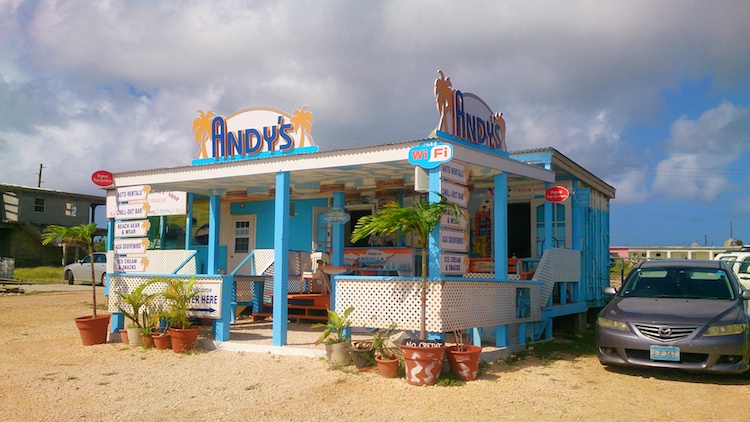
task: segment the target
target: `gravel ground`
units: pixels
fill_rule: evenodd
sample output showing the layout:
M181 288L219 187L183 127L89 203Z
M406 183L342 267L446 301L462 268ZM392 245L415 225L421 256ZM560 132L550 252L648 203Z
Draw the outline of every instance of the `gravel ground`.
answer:
M401 379L384 379L375 372L330 369L321 358L224 351L201 351L184 355L114 343L82 347L72 318L89 313L90 291L72 291L0 296L0 420L26 421L203 420L268 420L272 421L385 420L592 420L623 421L654 420L750 420L746 404L750 398L749 382L740 378L685 374L666 371L619 370L603 368L593 356L541 361L530 357L511 365L508 360L491 363L481 378L462 387L413 387Z

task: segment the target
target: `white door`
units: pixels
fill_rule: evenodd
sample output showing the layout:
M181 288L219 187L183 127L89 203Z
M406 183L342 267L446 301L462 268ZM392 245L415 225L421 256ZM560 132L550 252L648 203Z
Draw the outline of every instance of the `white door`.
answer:
M255 249L256 221L256 216L252 214L245 215L231 215L231 232L228 244L229 264L228 272L233 271L248 255L251 251ZM237 274L250 274L251 270L249 264L245 264Z

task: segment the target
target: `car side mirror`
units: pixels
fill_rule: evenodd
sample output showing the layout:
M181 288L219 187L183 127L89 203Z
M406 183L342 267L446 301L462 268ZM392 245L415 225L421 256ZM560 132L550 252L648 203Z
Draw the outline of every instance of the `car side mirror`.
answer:
M741 294L742 299L745 300L750 300L750 290L743 290Z
M602 293L606 296L615 296L617 292L615 288L610 286L603 288ZM748 291L749 292L750 294L750 291Z

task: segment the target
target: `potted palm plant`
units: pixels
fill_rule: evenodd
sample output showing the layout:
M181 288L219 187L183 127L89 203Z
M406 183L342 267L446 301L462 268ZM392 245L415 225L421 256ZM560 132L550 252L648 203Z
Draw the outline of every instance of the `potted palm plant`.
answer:
M90 223L70 227L55 225L51 225L46 227L42 235L42 244L47 245L59 240L64 243L75 244L83 244L87 246L90 258L92 287L92 315L79 317L75 319L83 345L105 344L107 340L107 330L110 319L110 314L97 314L97 306L94 259L94 245L93 238L97 227L96 223Z
M350 364L350 337L346 335L345 331L351 324L348 318L355 308L349 306L341 316L334 310L328 309L328 323L317 323L312 325L311 328L325 328L316 341L316 345L323 343L325 346L327 359L330 364L336 366L344 366Z
M120 298L117 304L119 311L132 322L128 326L127 330L129 342L131 346L142 344L141 337L141 333L144 327L147 323L148 316L146 313L149 306L156 296L156 294L150 294L146 293L146 289L152 282L148 282L139 285L129 293L116 292Z
M181 353L186 350L193 350L196 346L200 327L193 327L188 314L190 310L193 300L199 293L195 288L196 277L192 277L187 280L176 278L164 278L156 280L166 283L165 289L161 294L169 302L164 313L171 334L172 348L174 352Z
M401 346L401 352L405 362L407 382L414 385L434 385L440 372L445 354L445 345L441 342L428 342L426 327L426 304L428 267L427 262L427 248L429 237L438 226L442 215L447 211L452 213L456 219L460 219L461 215L457 205L448 202L444 196L437 193L440 198L439 202L416 201L411 208L394 203L388 203L377 213L361 217L357 222L351 236L352 242L356 242L372 235L389 235L400 237L413 233L421 243L421 268L420 301L421 305L419 341L408 339Z
M392 322L388 327L379 329L373 333L372 346L375 351L375 360L379 371L382 377L391 378L395 377L398 371L398 366L400 358L397 347L392 347L390 338L393 331L398 326Z

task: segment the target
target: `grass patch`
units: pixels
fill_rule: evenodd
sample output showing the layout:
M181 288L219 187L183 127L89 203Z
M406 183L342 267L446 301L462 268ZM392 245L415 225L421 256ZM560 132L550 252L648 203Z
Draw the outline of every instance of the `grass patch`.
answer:
M596 356L596 339L594 330L588 330L579 335L565 335L556 337L553 341L535 344L529 348L529 353L540 359L549 360L556 360L574 357Z
M43 266L44 267L22 268L14 268L14 279L25 281L32 283L47 284L60 284L64 283L63 275L63 271L61 267Z
M465 386L466 382L459 379L457 375L453 373L449 372L442 372L440 376L435 385L443 387L456 387Z

